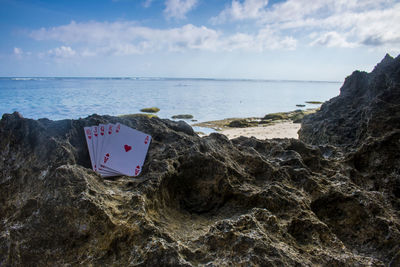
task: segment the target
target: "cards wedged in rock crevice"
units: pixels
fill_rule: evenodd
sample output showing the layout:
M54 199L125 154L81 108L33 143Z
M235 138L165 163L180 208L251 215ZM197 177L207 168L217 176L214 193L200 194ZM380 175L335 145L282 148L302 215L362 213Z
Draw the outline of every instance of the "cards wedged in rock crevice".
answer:
M122 124L119 123L115 124L99 124L98 126L84 127L85 135L93 171L97 172L103 177L109 177L122 175L133 176L138 176L141 172L151 140L151 136Z

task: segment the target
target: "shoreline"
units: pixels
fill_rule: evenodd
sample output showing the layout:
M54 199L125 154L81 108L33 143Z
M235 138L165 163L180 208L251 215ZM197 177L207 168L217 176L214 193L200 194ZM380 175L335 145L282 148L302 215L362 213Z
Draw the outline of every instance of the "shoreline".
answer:
M227 139L232 139L237 138L241 136L248 137L254 137L261 140L266 139L285 138L289 138L298 139L298 132L301 127L301 123L294 123L291 121L282 121L272 125L251 127L243 128L238 128L226 129L218 132L225 135L229 138Z
M267 114L262 118L255 117L243 118L230 118L212 121L202 122L193 124L190 126L200 128L211 129L216 132L226 135L230 140L241 136L248 137L254 137L258 139L290 138L298 139L298 132L301 127L301 122L304 116L315 112L319 109L298 110L285 112ZM207 136L212 132L205 133L200 131L196 132L201 136Z

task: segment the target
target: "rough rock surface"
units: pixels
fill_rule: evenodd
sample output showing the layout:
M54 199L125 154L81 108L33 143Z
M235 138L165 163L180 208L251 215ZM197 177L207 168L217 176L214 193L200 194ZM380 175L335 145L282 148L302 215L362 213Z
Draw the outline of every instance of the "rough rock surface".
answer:
M358 147L369 137L376 138L395 130L400 130L400 56L394 59L390 55L386 55L384 59L377 65L371 73L356 71L346 78L344 83L340 90L340 95L324 103L321 107L320 111L305 118L302 123L302 128L299 133L300 139L308 143L315 144L328 144L333 145Z
M24 119L17 113L3 115L0 126L0 266L73 266L77 265L158 266L229 266L233 265L284 266L397 266L400 262L400 132L385 125L368 126L368 136L357 134L359 145L350 150L321 141L322 145L311 145L299 140L291 139L260 140L242 137L232 140L215 133L203 138L198 137L186 123L139 116L112 117L94 115L84 119L55 121ZM119 122L150 134L153 138L141 176L137 179L122 176L105 180L91 170L83 130L83 126ZM382 126L380 135L373 137L372 133ZM310 135L312 142L317 144L317 138ZM376 106L370 113L380 112Z

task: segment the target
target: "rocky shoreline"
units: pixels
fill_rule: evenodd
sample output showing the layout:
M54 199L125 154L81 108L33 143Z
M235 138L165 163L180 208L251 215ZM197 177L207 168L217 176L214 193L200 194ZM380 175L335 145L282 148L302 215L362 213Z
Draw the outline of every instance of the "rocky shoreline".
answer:
M316 112L318 109L296 110L287 112L271 113L260 118L256 117L242 118L229 118L220 120L203 122L193 124L194 127L202 127L199 129L212 129L212 131L207 133L207 134L201 131L196 131L197 134L202 137L207 135L214 131L222 134L226 136L230 139L236 138L241 136L248 137L254 137L260 139L287 138L291 138L298 139L298 134L303 118L308 115Z
M17 113L5 114L0 122L0 266L97 265L146 266L213 266L248 265L271 266L400 266L400 57L394 58L387 56L371 73L355 72L345 80L339 96L323 104L319 111L304 118L299 139L278 139L264 140L242 137L230 140L224 135L215 133L200 138L187 123L142 116L91 116L83 119L55 121L45 119L35 120L23 118ZM141 176L137 179L122 176L112 179L103 179L91 170L83 132L83 126L118 122L151 134L153 138Z
M237 128L261 127L274 125L279 123L286 122L301 123L304 117L311 114L316 112L320 108L314 108L310 109L304 110L299 109L294 111L274 113L267 114L263 117L234 118L227 118L219 120L202 122L196 123L192 125L201 127L210 128L217 131L223 131L228 129Z

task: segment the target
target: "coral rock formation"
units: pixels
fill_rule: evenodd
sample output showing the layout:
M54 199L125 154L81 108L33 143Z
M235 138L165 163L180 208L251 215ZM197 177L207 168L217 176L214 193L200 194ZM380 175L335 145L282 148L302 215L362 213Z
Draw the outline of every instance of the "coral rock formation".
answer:
M288 139L260 140L242 137L230 140L217 132L200 139L186 123L139 116L117 117L93 115L85 119L52 121L46 119L34 120L22 118L18 113L5 114L0 122L0 266L95 265L147 266L222 266L241 265L278 266L371 266L398 265L400 260L400 132L395 129L399 119L398 76L400 72L399 59L387 58L371 74L355 73L347 79L339 97L324 104L319 112L305 118L301 135L302 140ZM103 179L91 169L83 131L83 126L120 122L149 134L153 137L141 176L136 179L122 176L111 179ZM361 101L354 106L361 111L346 112L339 100L349 105L355 101ZM378 70L387 75L378 75ZM372 95L379 94L379 100Z

